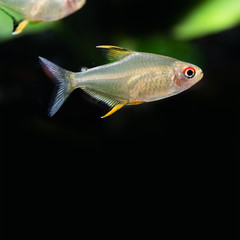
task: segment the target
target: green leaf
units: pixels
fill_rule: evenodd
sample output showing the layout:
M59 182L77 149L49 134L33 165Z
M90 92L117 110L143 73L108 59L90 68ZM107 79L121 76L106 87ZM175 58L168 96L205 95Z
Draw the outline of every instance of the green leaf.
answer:
M173 28L173 33L176 39L181 39L185 40L187 39L191 39L204 36L208 34L214 33L231 28L239 24L240 24L240 0L205 0L194 9L178 24Z

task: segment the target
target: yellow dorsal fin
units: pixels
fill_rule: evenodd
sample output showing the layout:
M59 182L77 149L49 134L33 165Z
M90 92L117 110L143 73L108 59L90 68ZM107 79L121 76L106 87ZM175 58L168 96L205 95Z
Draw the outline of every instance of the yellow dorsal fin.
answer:
M101 46L96 46L96 48L98 48L102 50L107 57L108 59L113 60L119 60L129 55L134 53L134 51L128 49L115 46L105 45L99 45Z

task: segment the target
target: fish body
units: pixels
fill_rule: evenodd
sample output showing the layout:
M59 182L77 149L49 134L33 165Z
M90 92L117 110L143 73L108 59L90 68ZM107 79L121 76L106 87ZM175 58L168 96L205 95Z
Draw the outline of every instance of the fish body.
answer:
M24 19L16 27L14 34L20 33L27 24L29 20L36 22L49 21L55 21L63 18L73 13L81 8L85 4L86 0L0 0L0 5L4 6L14 11L20 15Z
M83 71L78 73L67 71L59 67L45 59L40 58L46 72L51 76L56 79L57 93L54 98L55 100L50 108L49 115L53 116L72 91L77 88L81 88L94 98L105 103L113 109L103 117L110 115L125 105L132 105L159 100L179 93L187 89L200 80L203 76L202 70L198 67L192 64L183 62L173 58L165 56L149 53L143 53L113 46L99 46L98 48L104 50L108 57L119 61L89 69Z

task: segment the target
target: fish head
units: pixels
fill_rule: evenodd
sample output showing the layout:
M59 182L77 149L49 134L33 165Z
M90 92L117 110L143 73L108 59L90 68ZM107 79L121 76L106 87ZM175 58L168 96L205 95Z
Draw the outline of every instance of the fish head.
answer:
M66 0L66 15L68 15L78 10L85 4L86 0Z
M179 61L177 61L174 63L173 72L173 79L175 87L181 91L185 90L189 88L202 79L203 75L203 73L202 69L197 66L192 64Z

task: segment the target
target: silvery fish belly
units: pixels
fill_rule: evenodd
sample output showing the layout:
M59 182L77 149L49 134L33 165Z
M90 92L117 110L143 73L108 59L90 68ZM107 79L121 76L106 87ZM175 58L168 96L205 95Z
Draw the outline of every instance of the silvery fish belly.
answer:
M18 23L18 26L15 27L13 34L17 34L21 32L26 26L29 20L38 22L43 21L55 21L65 17L73 13L81 8L85 4L86 0L0 0L0 5L4 6L14 11L22 16L23 20Z
M202 70L198 67L192 64L180 61L170 57L147 53L136 52L128 49L112 46L98 46L109 58L117 61L112 63L90 69L84 68L82 72L74 73L63 69L43 58L40 59L45 71L51 78L55 79L56 85L54 100L49 110L49 115L52 116L56 113L63 103L74 89L80 88L94 98L108 105L111 109L104 117L111 115L125 105L134 105L157 100L177 94L189 88L201 79L203 76Z

